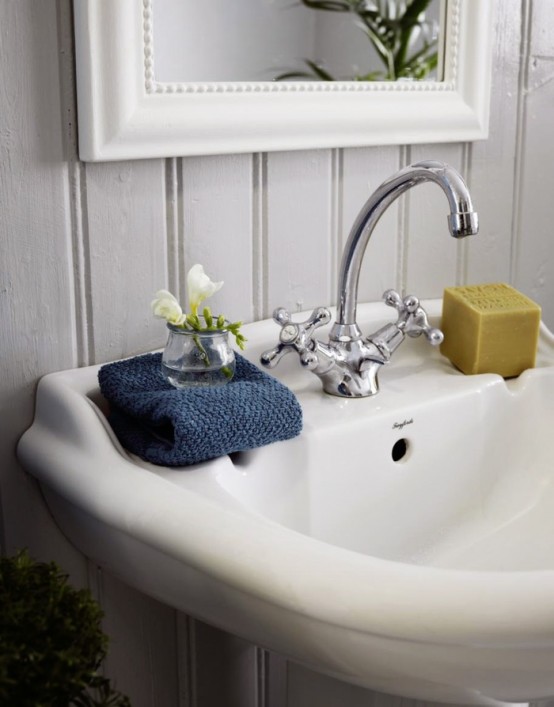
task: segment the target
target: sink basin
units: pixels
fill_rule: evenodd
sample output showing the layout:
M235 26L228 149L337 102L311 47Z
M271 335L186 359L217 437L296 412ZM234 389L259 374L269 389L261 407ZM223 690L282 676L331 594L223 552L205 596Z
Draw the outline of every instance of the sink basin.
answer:
M304 431L298 438L177 470L153 466L124 451L114 436L104 414L106 407L97 387L97 366L47 375L39 384L35 422L20 441L18 453L25 468L39 480L56 521L78 549L131 585L176 608L342 680L388 693L432 701L487 705L552 697L554 690L554 468L550 446L554 392L554 337L542 326L537 367L508 382L493 374L465 376L422 340L407 341L380 375L381 394L371 398L345 399L324 395L316 378L301 370L297 357L287 357L273 373L295 392L304 410ZM244 327L251 361L276 341L276 326L269 320ZM385 304L359 305L357 318L364 331L373 331L392 318ZM436 300L424 303L436 326L442 303Z

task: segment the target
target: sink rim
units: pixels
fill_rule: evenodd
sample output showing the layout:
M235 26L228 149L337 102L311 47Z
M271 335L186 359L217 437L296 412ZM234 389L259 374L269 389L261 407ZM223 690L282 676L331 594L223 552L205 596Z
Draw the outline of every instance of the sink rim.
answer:
M551 624L554 613L554 569L510 572L448 569L403 563L362 554L325 543L259 516L224 508L215 502L169 483L121 456L123 479L104 474L99 484L98 473L85 464L78 470L72 458L75 448L65 450L66 467L55 477L33 464L32 473L57 493L103 522L135 537L215 578L271 603L341 627L390 637L426 642L472 640L504 641L529 643L530 637L537 641L552 636ZM506 623L506 611L523 604L532 607L526 622L519 615L515 633ZM43 383L65 388L62 394L76 395L74 388L68 388L65 373L47 375ZM114 447L107 431L99 424L103 434L89 437L92 444L103 446L113 453ZM292 578L278 571L292 557L303 571ZM31 440L27 434L20 444L19 455L28 469ZM121 485L131 484L135 495L139 486L137 474L141 477L141 498L121 495ZM293 597L310 596L311 605L301 607ZM80 413L98 418L90 401ZM163 512L151 512L152 499L163 506ZM414 615L413 593L418 597L418 612ZM71 485L59 481L72 474ZM194 540L186 533L194 526ZM238 539L242 552L236 553ZM329 583L329 567L334 575ZM220 532L224 521L225 533Z
M449 569L403 563L362 554L323 542L248 511L229 507L169 482L135 463L115 440L107 422L102 423L99 410L87 396L97 385L98 364L90 367L49 374L39 382L35 423L19 442L18 455L27 471L79 509L220 581L287 610L348 629L409 641L452 643L477 641L481 644L538 644L552 638L554 607L554 570L493 571ZM75 439L106 461L100 474L88 455L79 452ZM47 461L37 461L39 448L44 460L58 454L63 462L53 471ZM554 350L554 336L542 324L541 337L545 345ZM551 369L534 369L522 375L554 375L554 365ZM249 338L256 328L265 330L268 320L246 326ZM118 475L107 473L109 462L120 461ZM72 419L56 414L47 414L43 411L72 410ZM525 607L515 621L510 619L514 606ZM291 576L287 569L291 564L303 570ZM309 604L302 602L301 597L309 597ZM417 594L417 612L413 607Z

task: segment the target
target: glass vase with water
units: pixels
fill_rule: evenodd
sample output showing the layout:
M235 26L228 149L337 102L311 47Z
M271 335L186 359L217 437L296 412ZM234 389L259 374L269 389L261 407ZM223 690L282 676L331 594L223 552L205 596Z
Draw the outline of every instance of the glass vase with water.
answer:
M229 332L224 329L199 330L187 329L167 323L168 333L168 340L162 355L162 374L169 383L177 388L218 386L225 385L233 378L235 371L235 355L228 341Z

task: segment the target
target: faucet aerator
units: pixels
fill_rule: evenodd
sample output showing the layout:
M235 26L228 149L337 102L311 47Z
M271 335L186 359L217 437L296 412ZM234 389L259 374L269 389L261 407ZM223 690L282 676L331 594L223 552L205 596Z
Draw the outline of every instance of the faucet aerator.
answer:
M478 233L479 229L478 216L477 212L471 211L466 212L458 212L451 214L448 218L448 224L451 235L455 238L464 238Z

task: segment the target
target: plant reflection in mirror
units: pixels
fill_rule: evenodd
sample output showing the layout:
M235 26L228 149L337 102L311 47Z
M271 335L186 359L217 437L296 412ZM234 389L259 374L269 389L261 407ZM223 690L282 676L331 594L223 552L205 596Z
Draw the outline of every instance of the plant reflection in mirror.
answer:
M383 65L384 69L353 76L337 78L333 76L319 63L305 58L306 69L288 71L277 76L275 80L305 79L327 81L344 80L367 81L395 81L399 79L423 80L437 67L438 59L436 28L433 23L426 20L425 13L432 0L300 0L301 4L310 9L339 13L351 13L354 17L356 26L365 34Z

